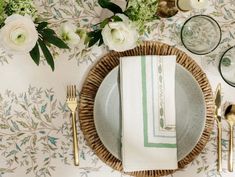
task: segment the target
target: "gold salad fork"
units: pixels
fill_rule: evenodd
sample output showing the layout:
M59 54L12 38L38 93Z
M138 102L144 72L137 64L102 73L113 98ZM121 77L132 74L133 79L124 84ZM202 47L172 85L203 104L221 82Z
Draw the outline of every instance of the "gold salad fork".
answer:
M66 101L69 109L70 109L72 116L72 123L73 137L73 141L74 157L74 163L77 167L79 165L79 161L78 144L77 132L76 121L76 111L78 103L77 103L76 86L74 85L69 85L71 86L67 86L67 99Z

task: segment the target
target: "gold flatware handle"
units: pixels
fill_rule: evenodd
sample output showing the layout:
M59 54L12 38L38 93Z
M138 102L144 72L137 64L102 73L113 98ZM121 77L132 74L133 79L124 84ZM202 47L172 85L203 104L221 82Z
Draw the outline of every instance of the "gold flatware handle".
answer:
M218 130L217 143L217 153L218 157L217 164L217 171L220 172L222 171L222 130L221 123L217 121Z
M75 112L72 112L72 121L73 137L73 141L74 157L74 162L75 166L79 166L79 157L78 142L77 133L76 120L76 116Z
M231 125L230 123L230 134L229 149L229 165L228 163L229 167L228 168L230 172L233 172L233 124Z

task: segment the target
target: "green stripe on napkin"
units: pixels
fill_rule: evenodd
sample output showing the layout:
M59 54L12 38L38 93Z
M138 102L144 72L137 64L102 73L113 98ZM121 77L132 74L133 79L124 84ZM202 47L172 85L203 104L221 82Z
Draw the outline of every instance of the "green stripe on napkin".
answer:
M142 86L142 97L143 115L143 119L144 141L144 147L150 147L167 148L176 148L177 146L176 144L164 143L150 143L148 139L148 114L147 107L148 109L147 90L146 72L146 58L145 56L141 56L141 68Z

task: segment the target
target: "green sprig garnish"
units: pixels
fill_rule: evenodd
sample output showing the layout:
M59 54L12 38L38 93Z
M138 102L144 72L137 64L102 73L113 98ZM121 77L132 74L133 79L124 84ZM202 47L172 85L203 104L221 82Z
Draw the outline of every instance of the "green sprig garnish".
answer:
M53 71L55 69L53 56L50 51L49 49L50 45L53 45L59 48L64 49L69 49L68 45L62 40L56 36L56 35L55 31L49 28L47 22L42 22L38 24L37 29L37 30L39 34L39 38L36 45L30 53L30 55L36 64L39 65L40 61L40 52L39 47L40 47L45 58L47 62L50 66Z

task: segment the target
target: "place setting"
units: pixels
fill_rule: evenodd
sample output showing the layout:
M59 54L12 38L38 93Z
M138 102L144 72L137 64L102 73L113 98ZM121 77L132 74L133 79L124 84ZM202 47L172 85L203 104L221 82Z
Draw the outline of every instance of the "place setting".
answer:
M0 90L0 176L46 176L93 177L98 176L109 177L124 176L147 177L170 176L197 176L201 177L218 176L233 176L234 166L235 83L234 56L235 50L232 44L233 34L231 28L234 12L232 8L235 4L227 5L228 0L217 2L206 0L139 0L108 0L65 2L60 1L4 0L0 5L0 60L2 67L0 78L4 84ZM214 68L217 73L212 74L204 66L204 58L213 57L218 62ZM231 37L227 40L228 32ZM173 29L177 25L179 29Z
M79 118L82 130L90 146L103 161L113 168L133 176L161 176L171 174L189 164L203 149L209 139L215 120L217 123L218 128L217 143L217 171L222 172L222 117L225 117L231 128L232 133L233 122L232 118L227 118L228 112L222 115L221 106L221 85L219 84L215 93L212 90L205 74L197 64L187 55L178 49L159 42L143 42L141 45L131 50L118 52L110 52L98 61L89 73L84 83L81 93ZM219 46L222 36L221 28L218 22L210 16L200 14L191 17L186 20L182 26L181 31L181 41L185 48L192 53L198 55L205 55L211 53ZM196 7L199 9L208 6L207 1L186 2L180 1L175 2L180 11L189 11ZM234 48L230 48L222 57L219 69L221 76L225 79L221 72L225 66L221 66L222 60L224 64L232 65L232 60L225 57L227 53ZM232 138L230 138L230 144L228 170L232 173L233 145ZM171 123L169 127L163 128L168 115L171 119ZM231 112L231 106L228 106L227 111ZM156 132L161 133L161 129L164 133L158 136Z
M146 55L146 62L155 56L172 62L178 62L174 64L170 64L173 68L170 70L173 71L175 65L175 74L170 79L176 78L175 82L170 88L175 88L176 94L174 97L174 89L169 89L173 92L164 94L171 94L172 101L165 103L164 108L160 108L155 111L164 111L161 109L168 109L175 114L175 122L172 130L174 135L171 141L176 142L176 136L174 132L177 132L177 152L175 147L175 152L173 151L170 157L174 157L175 163L174 170L169 170L163 167L158 170L143 171L130 173L131 175L142 176L166 175L172 173L177 169L177 161L180 169L182 168L193 160L201 151L205 145L204 143L208 140L212 129L214 120L211 88L205 75L198 65L189 57L181 51L165 44L153 42L146 42L141 46L131 51L120 53L111 53L102 58L90 72L86 80L81 93L79 118L81 127L87 140L90 145L101 159L115 169L119 170L123 170L123 150L123 131L122 126L132 127L131 132L136 130L136 138L140 139L139 133L144 131L139 128L133 128L136 117L141 115L136 108L134 109L137 115L133 116L129 124L125 125L121 117L124 116L120 108L125 109L121 103L125 104L125 98L121 90L125 89L119 86L120 82L127 82L126 88L129 93L136 91L131 86L136 84L127 85L138 78L132 78L128 81L120 81L121 77L134 76L139 74L130 73L125 76L121 75L122 69L119 72L118 63L124 61L123 56L130 62L129 66L132 66L131 62L136 60L137 63L142 61L140 56ZM135 102L142 97L137 94L131 97L138 99L133 101ZM126 100L126 106L131 108L133 103L127 102L131 100ZM180 100L180 104L175 105L176 99ZM104 66L108 66L106 71L102 70ZM100 73L99 77L95 77L96 73ZM134 139L134 137L124 140L128 143L128 139ZM105 71L108 75L105 77L101 77L105 75ZM138 54L140 57L132 57ZM157 155L156 158L156 167L157 169ZM99 82L100 87L96 87ZM166 68L164 73L167 75ZM126 72L130 71L129 67ZM166 108L171 105L171 108ZM142 151L143 155L146 152ZM160 95L163 93L157 93ZM170 114L166 112L164 114Z

